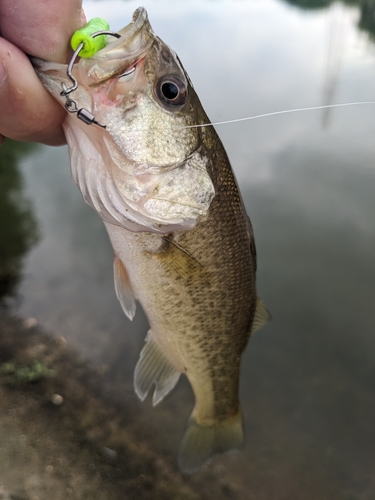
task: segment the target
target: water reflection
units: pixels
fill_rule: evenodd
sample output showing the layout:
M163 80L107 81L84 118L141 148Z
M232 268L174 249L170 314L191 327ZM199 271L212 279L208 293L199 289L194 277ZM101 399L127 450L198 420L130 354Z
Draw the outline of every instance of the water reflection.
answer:
M325 8L332 4L332 3L337 0L283 0L286 2L290 4L291 5L301 7L299 8L309 10L314 9L320 9Z
M358 27L362 30L368 32L372 41L375 41L375 3L370 0L360 2L360 18L358 23Z
M19 162L22 157L30 153L35 146L7 140L0 149L0 276L0 302L6 297L15 295L21 277L22 261L25 255L36 242L38 237L37 226L31 204L24 194L22 176L19 169Z
M340 0L341 3L348 6L355 6L359 7L359 12L360 14L358 22L358 28L363 31L367 32L372 40L374 41L375 37L375 4L373 0ZM289 4L305 10L309 10L324 9L329 7L333 4L338 2L335 0L282 0Z
M309 10L322 9L328 7L333 4L338 2L336 0L281 0L286 2L291 5L300 7L302 9ZM338 0L342 3L349 6L361 6L364 4L374 3L370 0Z

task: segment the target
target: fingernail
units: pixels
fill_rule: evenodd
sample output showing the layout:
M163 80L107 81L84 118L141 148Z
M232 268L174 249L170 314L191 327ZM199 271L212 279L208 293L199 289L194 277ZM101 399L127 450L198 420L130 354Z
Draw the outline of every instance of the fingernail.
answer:
M2 62L0 60L0 87L5 83L7 76L7 74L4 66Z

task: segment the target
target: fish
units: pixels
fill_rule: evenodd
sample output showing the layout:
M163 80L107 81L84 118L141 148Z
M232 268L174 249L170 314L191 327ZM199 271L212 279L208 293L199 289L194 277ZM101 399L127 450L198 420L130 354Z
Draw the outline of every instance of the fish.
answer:
M256 253L253 230L225 149L204 110L191 82L176 53L153 32L145 8L135 10L131 23L118 32L119 38L109 37L107 46L92 56L73 65L72 74L78 87L65 96L60 91L72 87L66 65L31 58L35 70L46 89L69 111L63 125L69 149L72 175L85 200L103 220L114 250L114 279L116 294L126 315L133 320L138 301L147 315L150 327L134 373L134 389L141 402L151 393L153 405L159 404L175 386L183 373L188 378L195 396L195 404L179 447L179 467L185 473L195 473L217 453L241 450L244 444L243 418L238 395L241 357L252 334L270 320L270 316L256 292Z

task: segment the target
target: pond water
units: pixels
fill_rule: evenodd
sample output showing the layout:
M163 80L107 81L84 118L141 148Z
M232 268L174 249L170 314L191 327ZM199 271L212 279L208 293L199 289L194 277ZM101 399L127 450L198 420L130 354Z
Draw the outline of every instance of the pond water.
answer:
M214 458L213 465L242 491L243 499L374 499L375 483L375 258L375 162L375 105L356 106L286 114L216 127L232 162L255 233L258 255L258 291L274 320L253 336L242 359L241 395L247 440L242 454ZM284 110L328 104L375 100L374 5L370 2L354 2L257 0L161 2L144 1L155 32L178 53L212 122ZM17 309L22 315L35 317L48 331L63 337L94 365L105 369L117 397L130 382L147 327L147 320L139 307L133 323L123 315L113 289L112 266L113 254L102 222L84 202L70 179L67 149L37 146L20 160L25 195L31 202L31 210L38 226L39 240L24 259L21 282L18 288ZM127 403L140 406L145 428L153 431L155 448L175 462L179 441L194 401L187 382L183 380L160 406L152 409L149 399L143 405L127 390ZM84 1L88 18L103 16L115 31L127 24L139 2Z

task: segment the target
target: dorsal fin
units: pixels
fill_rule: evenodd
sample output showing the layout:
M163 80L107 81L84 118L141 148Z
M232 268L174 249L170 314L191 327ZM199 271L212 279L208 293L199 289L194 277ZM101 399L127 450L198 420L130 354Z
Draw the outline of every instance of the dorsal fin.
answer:
M255 313L251 328L251 334L252 334L263 326L267 323L272 319L270 314L265 307L262 302L260 298L257 295L256 308Z

